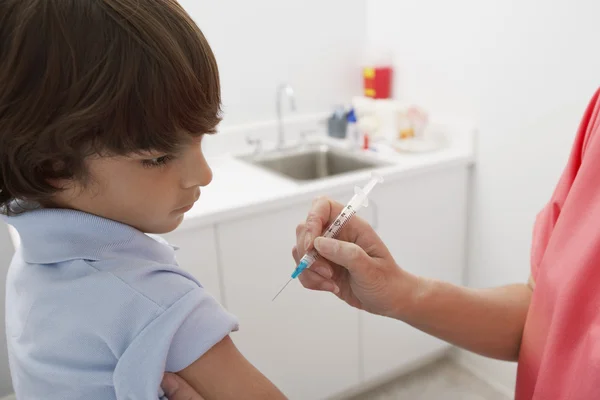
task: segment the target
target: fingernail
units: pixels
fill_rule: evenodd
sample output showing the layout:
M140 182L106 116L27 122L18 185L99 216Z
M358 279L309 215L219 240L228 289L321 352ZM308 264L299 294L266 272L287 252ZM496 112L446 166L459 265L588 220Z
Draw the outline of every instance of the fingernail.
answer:
M312 236L309 234L307 234L304 245L305 247L305 251L309 251L308 250L311 244L312 240Z
M324 277L328 279L331 279L332 275L331 269L326 267L320 266L316 268L315 267L315 272Z
M338 286L336 285L334 285L334 290L333 290L336 295L339 294L340 290Z
M321 290L329 292L335 292L336 287L337 287L333 282L327 281L321 285Z

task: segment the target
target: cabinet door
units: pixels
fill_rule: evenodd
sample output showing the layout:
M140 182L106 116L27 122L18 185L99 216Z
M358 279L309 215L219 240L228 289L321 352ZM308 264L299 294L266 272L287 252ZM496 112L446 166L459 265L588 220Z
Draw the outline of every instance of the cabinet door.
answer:
M163 236L169 243L180 248L175 252L178 263L181 268L195 277L219 302L223 303L222 293L220 289L219 268L218 263L217 246L214 226L210 225L202 228L181 230L176 230Z
M412 273L460 284L466 260L466 205L468 169L464 166L451 169L419 175L393 182L385 182L374 189L371 198L377 213L376 230L390 250L399 265ZM416 361L445 348L448 344L419 331L402 322L361 312L361 329L363 340L364 373L367 380L380 377L407 366Z
M231 336L245 356L291 399L318 399L328 397L359 383L358 311L341 302L333 294L304 290L297 280L292 281L282 294L273 302L273 297L289 278L295 266L291 253L295 240L295 229L298 223L305 219L311 202L304 202L298 205L218 225L218 237L226 303L229 310L240 319L240 331ZM332 198L346 202L352 193L348 191Z

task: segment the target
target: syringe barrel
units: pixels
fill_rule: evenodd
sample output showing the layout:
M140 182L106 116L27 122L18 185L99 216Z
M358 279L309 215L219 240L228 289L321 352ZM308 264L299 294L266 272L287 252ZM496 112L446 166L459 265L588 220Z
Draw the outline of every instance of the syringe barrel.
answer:
M318 257L318 254L314 249L310 251L302 257L301 261L304 261L307 265L307 267L309 267L315 262Z
M377 183L383 180L380 176L373 175L372 179L363 189L359 187L355 187L355 194L350 201L344 208L331 225L327 227L327 228L323 234L324 237L335 238L339 232L344 226L360 209L360 208L368 206L368 194ZM302 273L305 269L310 267L316 260L319 256L317 252L314 249L303 256L292 276L293 279Z

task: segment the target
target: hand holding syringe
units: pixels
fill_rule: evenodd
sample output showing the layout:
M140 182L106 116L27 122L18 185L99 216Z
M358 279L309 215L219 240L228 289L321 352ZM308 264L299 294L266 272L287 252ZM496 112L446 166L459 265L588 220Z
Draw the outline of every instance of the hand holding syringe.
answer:
M351 218L357 213L360 208L368 206L368 195L376 184L382 182L383 178L373 173L370 182L363 188L355 187L355 194L349 202L329 227L325 231L322 236L329 238L335 238ZM306 254L300 261L293 273L291 278L275 296L273 300L284 290L291 281L299 276L303 271L311 266L318 259L318 253L313 249Z

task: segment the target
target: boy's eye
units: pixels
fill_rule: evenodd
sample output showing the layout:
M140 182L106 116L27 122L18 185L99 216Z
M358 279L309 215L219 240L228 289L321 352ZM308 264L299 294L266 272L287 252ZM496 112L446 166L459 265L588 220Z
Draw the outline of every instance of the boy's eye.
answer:
M169 155L165 155L160 157L144 160L142 160L142 164L146 167L160 167L166 165L173 157Z

